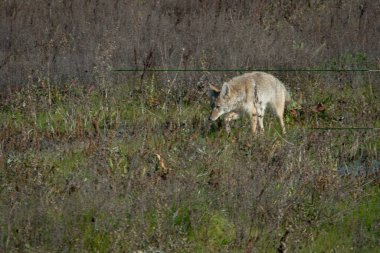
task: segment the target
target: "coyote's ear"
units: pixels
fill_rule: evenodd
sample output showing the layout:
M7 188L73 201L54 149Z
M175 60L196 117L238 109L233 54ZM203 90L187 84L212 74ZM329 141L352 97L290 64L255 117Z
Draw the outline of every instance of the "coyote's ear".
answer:
M208 94L211 100L213 101L218 97L220 93L220 89L217 87L211 84L209 86Z
M217 93L220 93L220 89L212 84L209 84L209 86L210 90L211 90Z
M221 90L220 95L224 97L224 96L228 96L229 94L229 88L228 83L224 83Z

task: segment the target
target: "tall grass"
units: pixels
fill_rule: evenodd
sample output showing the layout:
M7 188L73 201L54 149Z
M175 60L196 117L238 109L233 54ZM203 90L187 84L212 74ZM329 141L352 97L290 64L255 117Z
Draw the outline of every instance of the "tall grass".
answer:
M380 142L378 130L315 130L311 127L343 127L350 126L380 127L380 109L378 97L370 91L370 86L363 84L359 89L348 86L320 90L324 83L304 80L302 92L293 91L294 101L286 112L288 134L280 135L280 128L274 117L265 120L267 132L259 136L251 136L246 118L233 123L233 131L229 135L220 127L206 121L209 111L206 90L179 95L176 90L157 89L157 78L145 82L144 91L134 84L106 87L81 86L73 82L63 86L54 86L43 80L8 94L1 103L0 120L1 133L0 194L0 249L4 252L28 251L32 252L73 251L108 252L131 252L160 250L168 252L272 252L284 250L313 252L328 251L379 251L379 222L377 218L379 194L379 152ZM360 164L360 171L354 164Z

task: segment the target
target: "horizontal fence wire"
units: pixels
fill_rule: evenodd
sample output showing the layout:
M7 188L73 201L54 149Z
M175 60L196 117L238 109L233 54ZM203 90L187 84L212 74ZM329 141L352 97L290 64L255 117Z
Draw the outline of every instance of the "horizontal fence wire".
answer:
M124 69L120 68L121 69L113 69L110 71L117 72L249 72L254 71L277 72L380 72L380 69L267 69L263 68L251 69L158 69L150 68L144 69L146 68L132 68L128 69L128 68Z
M330 130L362 130L368 131L366 130L372 130L377 131L375 130L380 130L380 128L372 127L310 127L307 129L312 130L323 130L321 131Z

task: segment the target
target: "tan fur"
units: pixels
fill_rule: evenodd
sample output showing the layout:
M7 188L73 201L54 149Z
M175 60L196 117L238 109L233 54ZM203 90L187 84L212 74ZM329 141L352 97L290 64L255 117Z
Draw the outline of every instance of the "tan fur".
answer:
M270 105L280 122L283 131L285 134L285 127L283 119L283 115L285 107L285 102L290 101L290 96L282 82L270 74L262 72L252 72L234 78L229 81L230 82L224 83L217 97L214 98L211 102L212 111L211 114L210 119L214 121L224 114L228 113L225 118L226 128L229 127L229 122L237 118L239 112L245 112L251 117L251 129L253 134L256 134L257 121L261 130L264 131L263 119L267 106ZM212 89L210 86L210 94L218 90L214 85Z
M209 90L210 104L211 110L213 110L215 106L215 101L219 96L221 90L217 86L210 84L209 86ZM229 114L228 112L224 118L225 127L227 132L230 133L231 129L230 124L231 121L239 119L239 114L234 112L230 112Z

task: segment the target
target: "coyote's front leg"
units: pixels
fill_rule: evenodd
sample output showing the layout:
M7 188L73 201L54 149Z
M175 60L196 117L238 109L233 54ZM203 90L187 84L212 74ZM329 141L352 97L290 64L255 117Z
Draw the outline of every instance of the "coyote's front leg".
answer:
M251 126L252 134L255 135L256 135L257 123L257 117L256 113L252 113L250 116L251 122Z
M229 112L231 113L228 113L224 119L225 124L226 132L229 133L231 132L231 128L230 123L231 121L236 120L239 118L239 114L234 112Z
M255 107L253 107L249 116L250 116L251 120L251 126L252 134L255 135L256 135L257 121L257 111Z

